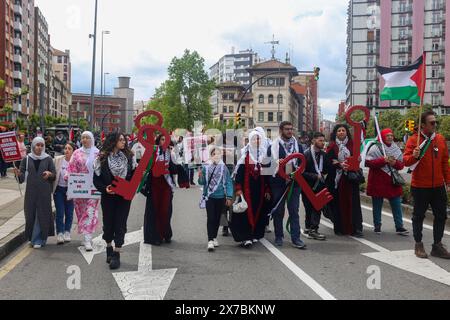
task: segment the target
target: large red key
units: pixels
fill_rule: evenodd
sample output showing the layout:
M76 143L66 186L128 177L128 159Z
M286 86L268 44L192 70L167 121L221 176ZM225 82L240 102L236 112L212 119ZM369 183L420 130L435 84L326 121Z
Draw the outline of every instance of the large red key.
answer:
M351 115L358 110L363 111L365 115L364 120L367 124L370 118L370 113L369 109L361 105L359 105L350 107L346 113L346 120L354 129L353 145L352 156L348 157L346 161L349 166L349 171L358 171L360 168L360 156L361 138L362 126L360 122L356 122L352 120Z
M170 137L167 131L162 127L163 121L162 115L156 111L150 110L140 114L135 120L135 126L139 129L138 136L138 141L144 146L145 150L144 154L135 171L131 180L128 181L119 177L114 177L115 181L112 186L112 191L127 200L132 200L149 164L150 160L156 151L154 147L155 143L156 133L158 132L164 135L165 141L162 149L166 149L170 143ZM154 157L155 161L153 165L152 172L154 176L160 176L169 173L167 166L164 161L157 161ZM149 116L155 116L158 120L156 124L148 125L142 125L141 122L142 118ZM145 133L146 138L143 137Z
M316 211L320 211L324 206L333 200L333 197L327 188L326 188L315 194L305 179L302 175L305 169L306 165L306 160L303 154L295 153L290 155L286 158L280 161L278 174L284 179L289 180L290 178L286 173L285 168L287 164L290 160L296 159L300 159L300 165L298 169L294 172L294 178L297 183L301 188L304 193L313 206Z

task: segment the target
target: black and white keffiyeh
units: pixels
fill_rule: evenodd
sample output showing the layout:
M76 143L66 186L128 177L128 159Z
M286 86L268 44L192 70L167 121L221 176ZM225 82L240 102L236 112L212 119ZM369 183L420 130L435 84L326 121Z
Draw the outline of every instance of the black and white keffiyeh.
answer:
M351 156L351 151L347 148L347 144L349 140L347 136L344 140L336 139L336 143L339 149L338 154L338 162L343 163L347 158ZM335 183L335 187L337 188L343 173L343 169L339 168L336 173Z
M123 152L120 151L116 153L117 154L111 153L108 157L108 164L111 172L113 176L117 176L123 178L124 180L127 175L128 171L128 160L126 156Z

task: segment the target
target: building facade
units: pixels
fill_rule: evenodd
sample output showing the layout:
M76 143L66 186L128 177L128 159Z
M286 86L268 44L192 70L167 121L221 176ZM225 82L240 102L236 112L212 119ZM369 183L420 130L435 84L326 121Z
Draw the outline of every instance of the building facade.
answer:
M51 107L52 103L51 98L52 93L51 86L52 78L50 36L48 30L48 25L42 13L38 7L34 7L35 18L34 29L34 63L33 68L35 76L33 84L35 94L33 102L33 113L39 113L41 100L41 91L42 89L44 114L51 114Z
M50 85L50 104L49 111L47 114L51 115L55 117L63 117L68 118L70 110L72 103L72 99L71 92L67 88L62 80L53 73L52 74Z
M315 80L313 71L308 71L306 72L300 72L299 75L293 78L293 82L301 85L306 88L305 101L305 110L304 114L307 126L305 131L309 132L312 131L318 131L319 129L320 113L318 105L318 82Z
M254 126L260 126L266 129L268 136L274 136L278 135L279 123L283 121L289 121L293 123L295 131L298 132L298 106L292 97L290 85L294 77L298 75L297 69L292 65L275 60L270 60L257 64L247 70L252 77L252 83L259 79L252 89L253 97L254 101L252 110Z
M51 63L53 72L64 84L66 88L70 91L71 89L71 74L72 74L70 54L70 50L62 51L51 47L52 55L52 61Z
M381 0L371 1L351 0L348 8L347 73L346 105L364 105L370 108L377 107L389 107L398 108L404 112L406 107L412 106L409 102L401 100L383 102L379 101L379 93L384 84L376 71L376 65L392 67L409 65L426 51L427 79L424 103L432 105L438 114L450 114L450 55L446 54L450 49L450 9L445 0Z
M118 97L96 95L94 101L95 101L94 108L95 108L94 113L95 121L94 123L95 129L107 133L119 130L125 132L126 123L122 121L123 115L123 110L125 110L127 106L127 99ZM72 105L74 106L71 111L71 117L73 122L83 118L87 119L90 114L91 102L91 98L90 94L86 94L72 93Z
M5 85L1 92L2 98L0 105L11 104L13 109L12 118L13 122L18 117L23 117L33 112L34 88L34 27L34 0L0 0L0 66L0 78L5 81ZM29 92L25 95L19 96L15 101L9 100L13 94L23 92L24 88Z
M239 104L245 89L241 84L234 82L226 82L218 85L216 89L218 93L216 96L217 100L213 109L213 121L225 124L234 124L237 111L241 114L241 123L243 127L248 127L253 125L252 113L253 101L252 93L247 93L243 98L240 106L240 110L238 110Z

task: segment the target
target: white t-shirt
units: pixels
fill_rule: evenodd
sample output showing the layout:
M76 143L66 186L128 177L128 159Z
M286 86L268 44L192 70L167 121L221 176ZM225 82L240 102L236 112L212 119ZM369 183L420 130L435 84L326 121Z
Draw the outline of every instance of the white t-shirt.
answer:
M64 180L64 175L65 177L69 164L70 163L66 161L65 158L62 161L61 166L61 170L58 183L58 186L63 187L67 187L68 185L67 181Z

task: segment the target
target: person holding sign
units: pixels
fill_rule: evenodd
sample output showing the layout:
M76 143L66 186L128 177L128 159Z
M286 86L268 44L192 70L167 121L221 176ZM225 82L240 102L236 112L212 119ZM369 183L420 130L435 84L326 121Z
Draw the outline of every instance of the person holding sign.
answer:
M56 175L55 167L52 159L45 151L45 141L42 137L37 137L32 141L31 152L26 158L21 161L20 169L14 168L14 171L20 183L26 182L25 200L24 204L25 220L25 235L35 249L45 246L48 236L54 236L54 225L51 202L52 184L55 179Z
M90 181L88 181L92 184L94 172L94 162L99 152L99 151L95 146L95 140L93 134L88 131L82 132L81 139L82 147L76 150L73 155L68 167L66 176L73 174L88 174ZM92 235L95 231L98 224L98 208L99 200L95 199L75 198L74 201L75 212L78 220L78 233L84 236L84 244L86 251L92 251Z
M109 134L106 138L100 153L94 163L95 172L93 182L95 186L101 193L101 203L103 215L103 238L107 244L107 257L106 261L112 270L120 268L120 251L124 243L125 235L127 231L127 221L131 205L131 201L125 199L121 196L114 193L111 188L116 176L130 181L136 167L136 162L123 134L115 132ZM115 248L111 245L114 239Z

